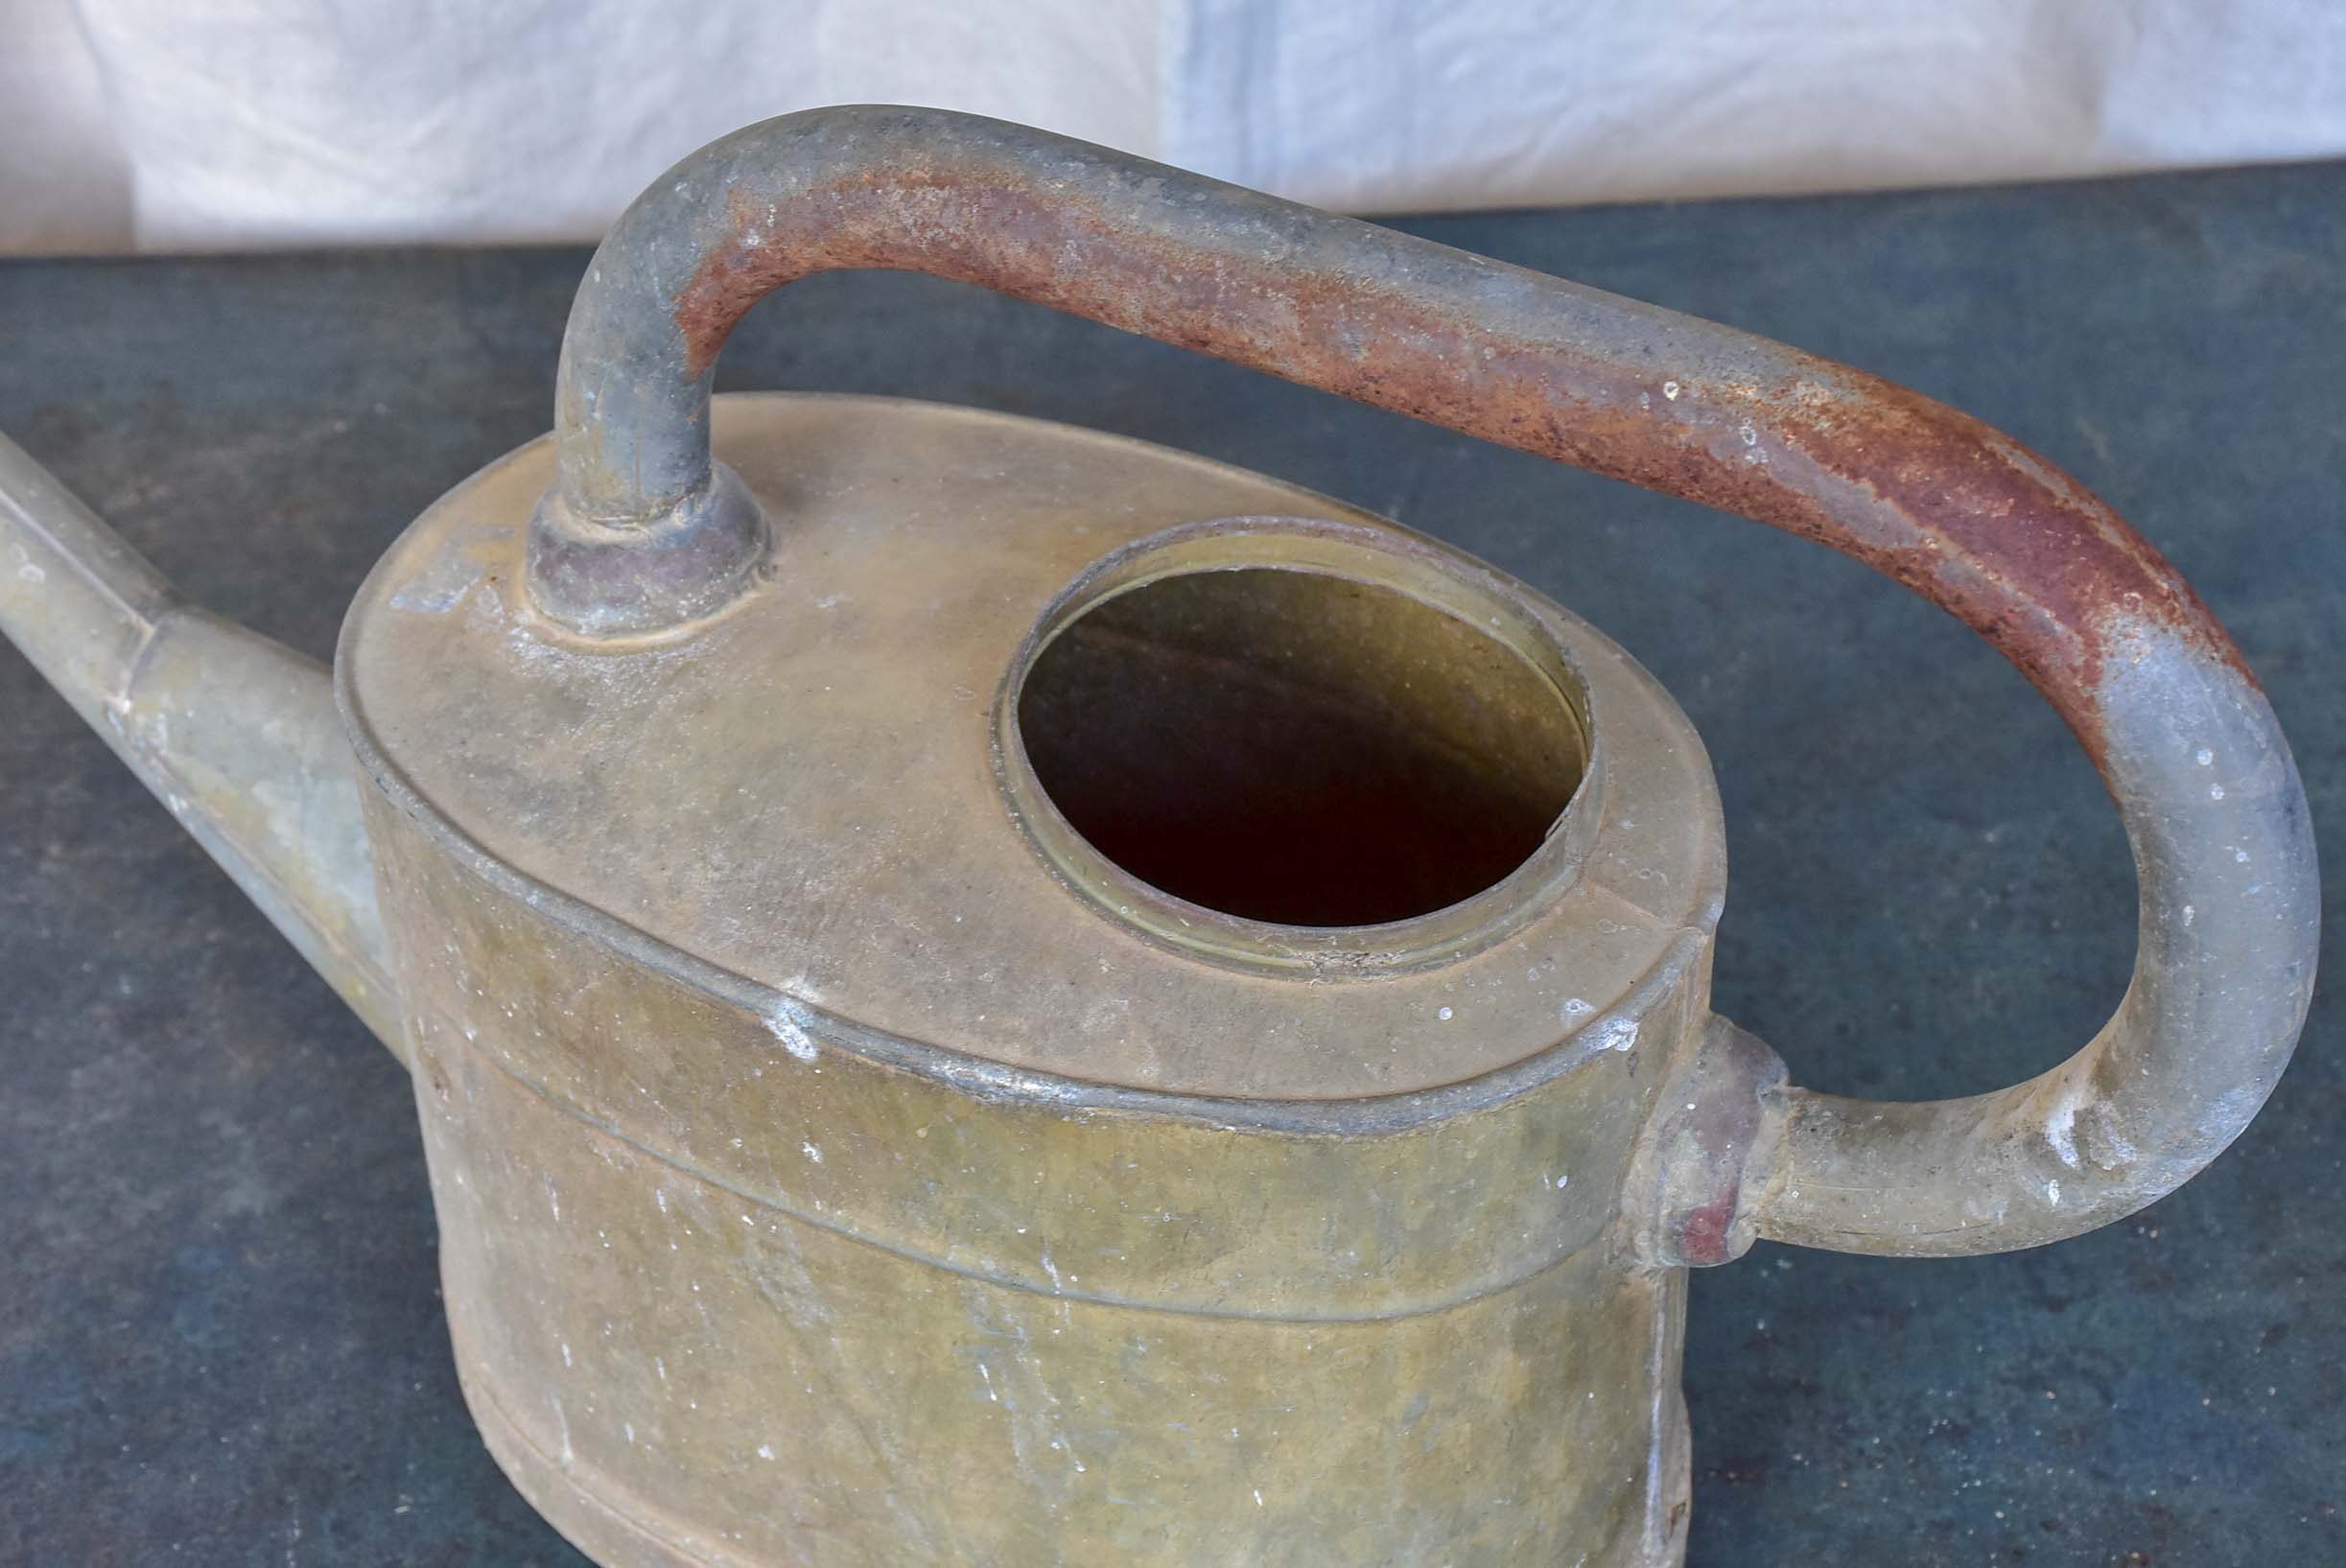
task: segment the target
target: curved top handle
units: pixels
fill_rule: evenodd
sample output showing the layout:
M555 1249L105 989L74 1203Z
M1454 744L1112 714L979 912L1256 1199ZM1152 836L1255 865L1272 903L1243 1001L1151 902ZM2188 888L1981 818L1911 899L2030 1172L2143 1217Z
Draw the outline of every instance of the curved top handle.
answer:
M2313 847L2299 776L2268 706L2225 632L2168 562L2099 500L2035 455L1972 418L1880 379L1744 333L1046 133L945 111L856 106L810 111L749 128L692 154L637 199L598 250L568 322L555 411L561 480L532 521L528 580L542 609L589 636L645 631L706 612L728 597L763 553L766 527L754 501L709 455L712 365L737 320L768 291L827 269L889 268L968 281L1790 530L1848 553L1958 616L2023 671L2090 753L2123 815L2138 871L2141 934L2134 980L2109 1024L2074 1058L2036 1079L1989 1095L1929 1103L1865 1102L1790 1089L1774 1138L1747 1174L1741 1204L1762 1235L1873 1253L1957 1254L2040 1244L2124 1216L2188 1180L2246 1126L2285 1068L2311 997L2319 918Z

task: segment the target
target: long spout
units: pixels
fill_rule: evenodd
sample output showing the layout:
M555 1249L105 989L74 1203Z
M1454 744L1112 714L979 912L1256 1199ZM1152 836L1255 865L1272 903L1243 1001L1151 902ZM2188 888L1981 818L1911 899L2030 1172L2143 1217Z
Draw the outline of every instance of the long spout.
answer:
M0 630L24 653L394 1052L405 1055L354 766L323 666L187 603L160 574L20 448L0 435Z

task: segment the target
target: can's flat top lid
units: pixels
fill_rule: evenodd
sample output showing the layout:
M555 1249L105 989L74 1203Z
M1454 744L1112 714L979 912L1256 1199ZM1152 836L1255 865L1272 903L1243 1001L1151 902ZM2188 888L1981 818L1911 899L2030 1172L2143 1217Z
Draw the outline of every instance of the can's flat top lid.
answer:
M1678 709L1621 649L1525 588L1411 532L1285 483L1121 437L985 412L884 399L762 394L716 400L714 443L774 520L773 568L744 598L706 623L652 642L589 645L534 616L520 593L524 527L553 469L544 441L504 457L434 505L396 545L354 605L342 644L342 692L363 761L418 822L483 872L680 975L762 988L786 1032L868 1031L1018 1071L1184 1095L1317 1102L1412 1092L1624 1046L1643 1010L1702 959L1718 912L1724 857L1708 761ZM1524 773L1523 672L1449 692L1434 678L1514 656L1556 685L1588 770L1561 821L1488 891L1412 918L1338 931L1216 912L1141 879L1100 814L1143 797L1223 862L1185 890L1221 902L1248 863L1219 785L1251 789L1288 825L1262 840L1268 867L1298 830L1372 859L1395 847L1353 791L1329 827L1281 790L1242 735L1357 782L1343 737L1409 732L1387 784L1409 788L1484 744L1518 754L1473 775ZM1473 780L1418 817L1423 831L1480 833ZM1161 881L1183 881L1198 855L1181 848L1146 865ZM1201 698L1196 682L1270 666L1268 678ZM1146 599L1132 591L1209 571L1224 577ZM1057 657L1050 699L1024 700L1040 660ZM1300 694L1312 710L1289 724L1264 692ZM1365 695L1327 690L1337 675L1372 665ZM1334 595L1289 594L1299 573L1342 585ZM1148 614L1072 625L1108 602ZM1078 726L1027 741L1025 722ZM1079 777L1116 745L1120 765Z

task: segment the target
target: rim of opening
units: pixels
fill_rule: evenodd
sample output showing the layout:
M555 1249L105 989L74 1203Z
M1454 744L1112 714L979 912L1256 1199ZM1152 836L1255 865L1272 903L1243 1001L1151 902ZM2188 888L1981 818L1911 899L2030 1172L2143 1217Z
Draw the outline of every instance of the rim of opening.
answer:
M1011 815L1056 878L1111 921L1150 940L1231 967L1320 979L1364 976L1429 967L1481 950L1554 902L1579 877L1602 815L1603 746L1584 680L1551 615L1535 594L1471 558L1399 527L1307 518L1238 517L1179 525L1130 542L1088 567L1045 607L1011 660L995 700L994 762ZM1401 596L1483 632L1544 679L1582 736L1584 761L1580 777L1541 843L1513 871L1462 901L1423 914L1374 924L1302 925L1248 918L1192 902L1147 882L1100 852L1074 827L1044 788L1027 753L1019 714L1025 682L1044 650L1077 620L1114 597L1169 577L1242 570L1294 571L1336 577Z

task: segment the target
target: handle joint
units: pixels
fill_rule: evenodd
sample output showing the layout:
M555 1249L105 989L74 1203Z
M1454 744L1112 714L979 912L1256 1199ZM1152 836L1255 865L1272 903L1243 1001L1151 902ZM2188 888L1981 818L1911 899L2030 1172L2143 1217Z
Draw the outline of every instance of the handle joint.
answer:
M1706 1267L1732 1261L1748 1250L1758 1236L1756 1194L1760 1191L1786 1119L1786 1065L1772 1049L1723 1017L1707 1018L1695 1048L1664 1083L1631 1173L1626 1201L1631 1252L1647 1267Z
M527 588L539 612L577 634L601 640L667 631L716 613L750 585L768 554L771 531L763 509L739 476L723 464L713 464L709 484L646 524L619 525L583 519L573 511L558 485L548 490L530 519L527 553Z

